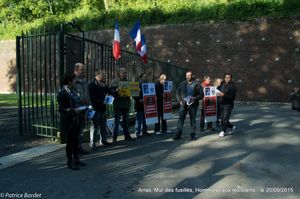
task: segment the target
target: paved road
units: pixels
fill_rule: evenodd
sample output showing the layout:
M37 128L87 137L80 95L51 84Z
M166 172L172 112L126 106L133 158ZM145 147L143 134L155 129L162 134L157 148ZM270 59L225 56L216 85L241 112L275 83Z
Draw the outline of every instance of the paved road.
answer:
M233 120L237 126L237 132L233 135L219 138L215 132L196 133L201 136L195 141L190 141L187 131L183 140L172 141L173 134L158 136L153 136L140 139L133 143L121 141L119 145L112 147L101 147L98 151L82 157L81 159L89 165L78 171L73 171L66 168L65 161L65 151L62 149L0 171L0 196L12 194L37 194L31 197L36 196L40 198L60 198L64 199L85 198L157 198L165 199L182 198L226 199L255 198L281 198L298 199L300 195L300 174L299 170L300 160L300 112L290 110L290 106L280 105L237 105L233 113ZM169 126L176 127L176 120L169 122Z
M18 130L18 119L17 108L7 108L1 107L0 110L0 158L7 155L22 151L23 150L51 142L51 139L39 137L34 135L20 136Z

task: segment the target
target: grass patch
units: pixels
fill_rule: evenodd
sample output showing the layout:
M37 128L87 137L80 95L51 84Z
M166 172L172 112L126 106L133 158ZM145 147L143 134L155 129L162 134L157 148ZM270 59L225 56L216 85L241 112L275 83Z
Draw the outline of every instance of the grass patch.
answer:
M6 107L17 106L17 94L0 94L0 107Z
M45 95L42 96L42 103L41 100L40 95L36 96L34 93L33 98L31 94L23 96L22 96L22 103L23 107L26 103L26 106L30 105L30 107L37 107L35 106L41 107L41 106L45 107L49 107L52 105L53 105L57 106L56 97L54 96L52 96L53 103L51 105L51 96L48 95L46 100ZM17 94L13 94L0 94L0 107L4 108L9 107L17 107L18 105L18 98ZM35 98L37 97L38 99ZM24 101L25 99L25 103Z

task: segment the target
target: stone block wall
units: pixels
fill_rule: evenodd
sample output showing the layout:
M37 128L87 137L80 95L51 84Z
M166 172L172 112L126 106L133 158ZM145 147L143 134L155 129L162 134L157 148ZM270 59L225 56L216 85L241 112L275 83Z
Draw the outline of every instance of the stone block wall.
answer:
M300 87L300 18L263 18L250 21L234 22L216 22L170 25L154 26L142 28L142 32L145 34L149 51L149 56L164 61L190 69L195 72L195 76L201 78L205 75L209 75L214 79L223 78L225 72L231 72L238 87L238 99L249 101L289 101L289 92L295 87ZM106 43L111 43L113 36L113 30L95 31L87 33L87 37ZM132 49L132 42L128 35L129 29L120 27L121 37L121 41L124 47Z
M215 22L169 25L162 25L142 27L142 32L146 37L148 52L148 56L163 61L190 69L194 71L196 77L201 78L205 75L209 75L214 79L223 78L225 72L231 72L238 89L237 100L254 101L266 101L285 102L289 101L289 93L295 87L300 87L300 17L293 18L266 18L254 19L250 21L230 22ZM15 55L15 41L1 41L0 46L0 68L1 72L0 83L0 91L11 91L13 76L10 76L13 72L14 59ZM107 44L111 44L113 39L113 29L109 30L93 31L86 32L86 37ZM132 41L128 34L131 29L120 26L121 42L124 48L129 50L133 50Z
M8 93L15 92L16 86L16 60L15 41L11 40L7 41L0 41L0 92L3 93Z

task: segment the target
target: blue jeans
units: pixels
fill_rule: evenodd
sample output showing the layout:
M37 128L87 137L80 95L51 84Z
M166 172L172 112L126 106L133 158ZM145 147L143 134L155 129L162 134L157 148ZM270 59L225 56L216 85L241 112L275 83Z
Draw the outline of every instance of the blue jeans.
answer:
M136 130L136 135L141 135L141 131L144 132L148 131L147 130L147 128L144 112L143 110L139 110L138 112L137 110L136 117L136 122L135 126Z
M115 113L114 115L115 119L113 136L113 140L116 140L118 136L118 134L121 117L122 116L122 124L123 131L125 138L128 137L130 137L128 129L128 122L129 112L129 108L117 108L115 109Z

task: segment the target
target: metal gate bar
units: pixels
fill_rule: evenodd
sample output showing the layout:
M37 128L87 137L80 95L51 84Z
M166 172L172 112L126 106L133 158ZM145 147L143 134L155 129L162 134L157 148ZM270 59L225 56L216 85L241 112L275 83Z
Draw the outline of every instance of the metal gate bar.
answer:
M60 31L56 32L32 33L26 33L16 37L17 75L17 83L19 126L19 131L20 135L28 135L35 134L47 137L56 137L59 130L59 116L56 95L61 85L60 79L64 72L68 71L67 60L68 60L67 53L70 46L66 45L67 38L72 38L81 42L82 59L86 67L86 77L89 82L94 78L95 71L99 69L106 71L106 77L108 84L115 77L116 69L120 67L125 67L128 72L128 79L131 81L138 81L139 73L144 72L148 73L151 81L157 81L159 73L166 73L170 79L174 81L174 87L183 79L177 77L184 77L186 69L179 67L153 59L149 58L149 64L145 65L137 54L126 50L122 50L122 57L117 61L113 60L112 50L112 46L100 43L90 39L84 38L84 32L79 36L64 32L63 25ZM113 116L111 106L108 110L108 115Z

